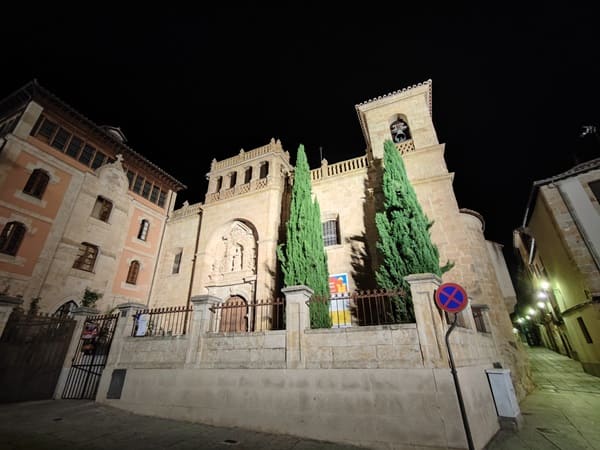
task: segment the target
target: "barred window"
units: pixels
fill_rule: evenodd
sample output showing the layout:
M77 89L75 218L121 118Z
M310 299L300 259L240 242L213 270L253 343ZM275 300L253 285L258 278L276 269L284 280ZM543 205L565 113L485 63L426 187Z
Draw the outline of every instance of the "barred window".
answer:
M80 245L77 256L73 265L73 268L90 272L92 272L97 258L99 249L95 245L88 243L84 242Z
M149 221L145 219L143 219L140 224L140 228L139 229L137 238L146 242L149 229Z
M172 273L174 274L178 274L180 270L180 266L182 257L182 250L181 250L177 253L175 254L174 261L172 269Z
M46 189L50 179L49 175L45 170L39 169L35 169L31 174L23 190L23 192L36 198L41 199Z
M112 202L104 198L105 197L98 196L96 202L92 211L92 216L104 222L108 222L113 206Z
M324 246L329 246L336 245L340 244L339 235L338 219L330 220L323 223L323 236Z
M140 265L139 261L135 260L130 263L130 264L127 276L126 283L135 285L137 282L137 278L139 273Z
M485 322L484 317L484 313L487 309L487 307L472 305L471 310L472 308L472 313L476 329L479 332L484 332L482 333L488 332Z
M15 221L6 223L0 235L0 253L2 253L14 256L16 255L24 237L26 230L25 224Z

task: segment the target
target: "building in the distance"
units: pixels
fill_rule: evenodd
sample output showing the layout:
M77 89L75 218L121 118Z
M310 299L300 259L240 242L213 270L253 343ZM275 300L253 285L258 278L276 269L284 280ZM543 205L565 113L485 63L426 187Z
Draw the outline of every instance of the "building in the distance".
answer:
M167 217L173 208L176 194L184 185L126 145L123 133L116 127L98 126L34 81L5 98L0 105L0 293L23 296L25 308L33 298L39 298L39 308L46 312L66 311L81 303L86 289L103 295L96 305L105 311L122 302L148 302L158 255Z
M104 294L96 306L106 311L123 302L132 301L153 307L186 305L194 295L209 295L223 303L250 304L280 296L279 271L275 248L283 241L294 167L281 141L273 139L265 145L211 164L205 201L173 210L175 194L183 185L125 145L121 131L96 125L33 82L6 99L0 108L2 147L0 166L2 245L0 249L0 288L11 295L22 294L26 301L41 296L41 308L52 313L71 301L78 303L87 287ZM430 231L442 261L451 260L456 264L443 278L466 287L471 303L461 314L461 326L492 337L495 362L511 368L518 395L523 397L527 383L522 359L509 316L516 298L499 244L486 241L482 215L459 207L453 188L454 173L448 171L444 157L445 145L439 142L432 119L431 80L357 105L356 110L366 144L365 155L338 162L322 161L321 166L312 170L312 189L319 202L330 275L345 285L337 287L346 290L375 288L373 272L377 266L375 213L382 204L381 179L384 140L395 141L424 212L434 223ZM245 317L235 326L252 332L253 322Z
M514 245L520 255L535 289L536 298L531 300L529 317L517 317L518 322L530 321L539 326L543 342L547 347L580 361L586 372L600 377L600 263L600 159L596 158L579 164L565 172L533 183L522 226L514 232Z

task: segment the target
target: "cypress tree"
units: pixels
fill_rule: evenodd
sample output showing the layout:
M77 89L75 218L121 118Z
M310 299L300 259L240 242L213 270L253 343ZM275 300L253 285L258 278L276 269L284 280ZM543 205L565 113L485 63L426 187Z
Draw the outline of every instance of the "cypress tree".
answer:
M322 300L329 297L327 257L324 247L319 205L316 199L312 200L310 170L302 143L298 148L291 199L290 217L286 225L286 242L278 247L277 252L284 278L284 286L305 285L314 290L314 296ZM328 302L320 301L310 301L311 328L331 328L331 321Z
M444 267L440 267L438 248L431 242L430 229L434 222L428 220L419 203L415 192L408 179L403 161L394 143L387 139L384 144L383 194L384 198L383 211L376 214L376 224L379 236L377 247L382 258L381 264L376 273L376 281L380 287L388 289L403 288L407 295L405 299L397 298L397 314L404 310L413 319L412 304L410 298L410 289L408 283L403 280L405 276L418 273L433 273L439 276L453 267L453 263L448 262Z

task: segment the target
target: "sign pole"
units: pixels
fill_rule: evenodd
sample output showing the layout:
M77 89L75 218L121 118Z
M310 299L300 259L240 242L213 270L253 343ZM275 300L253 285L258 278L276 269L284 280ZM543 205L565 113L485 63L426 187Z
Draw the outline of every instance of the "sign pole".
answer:
M449 335L454 329L457 323L458 313L454 313L454 319L452 323L445 336L445 340L448 351L450 362L451 370L454 381L455 386L460 408L463 423L467 439L468 445L469 450L474 450L474 447L471 433L461 391L454 361L449 340Z

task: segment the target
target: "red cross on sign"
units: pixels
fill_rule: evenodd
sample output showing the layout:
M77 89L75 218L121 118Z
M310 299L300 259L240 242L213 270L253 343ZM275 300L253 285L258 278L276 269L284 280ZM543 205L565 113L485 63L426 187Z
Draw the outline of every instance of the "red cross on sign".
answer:
M468 305L468 298L466 292L463 287L455 283L444 283L435 291L435 299L436 303L442 310L453 313L457 313L463 310Z

